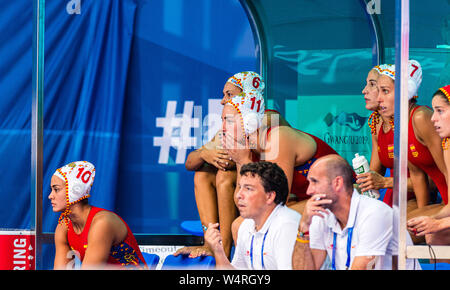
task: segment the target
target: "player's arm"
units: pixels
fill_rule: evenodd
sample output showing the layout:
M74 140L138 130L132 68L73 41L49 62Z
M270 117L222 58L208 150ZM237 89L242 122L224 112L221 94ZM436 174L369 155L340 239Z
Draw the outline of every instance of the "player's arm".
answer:
M437 214L431 216L434 218L439 219L447 217L450 217L450 204L446 204ZM447 185L450 178L450 149L446 149L448 150L444 150L443 154L446 167L447 177ZM448 190L448 197L450 197L450 190ZM447 143L450 142L450 141L447 141Z
M123 232L123 226L115 220L111 213L107 212L100 212L93 218L88 236L88 245L82 265L82 269L97 269L105 266L109 257L111 248L118 239L117 236ZM125 237L126 235L126 227L125 229Z
M371 135L372 141L372 148L370 164L370 170L377 172L381 175L384 175L385 173L386 168L381 164L378 153L378 136L377 134L373 134Z
M295 146L292 145L294 141L292 141L293 137L289 127L276 127L278 128L273 128L267 138L266 146L261 157L262 160L269 161L277 164L284 172L287 178L288 182L288 188L290 189L292 186L294 169L297 155ZM305 163L309 156L310 157L314 155L313 150L310 150L309 146L304 146L304 150L301 151L305 157Z
M276 111L272 110L266 110L264 114L262 125L265 129L266 128L281 126L286 126L291 127L290 125L284 117Z
M379 158L378 152L378 148L377 135L372 135L372 148L370 164L370 171L368 172L357 175L356 183L358 184L361 191L366 191L372 189L392 188L393 184L393 177L384 177L386 169L382 164Z
M204 158L202 157L204 149L205 150L209 150L215 148L215 144L218 136L218 133L216 133L212 140L207 143L200 148L193 151L188 154L185 164L186 169L192 171L194 171L200 168L205 162Z
M420 209L421 208L427 205L429 201L428 182L428 178L426 174L423 170L409 162L408 163L408 167L410 175L410 179L413 186L414 192L417 201L417 205Z
M60 269L65 269L70 260L68 257L71 250L67 239L67 229L66 225L60 224L59 223L55 230L54 238L55 244L55 251L54 268L55 270Z
M393 188L393 177L384 177L386 169L382 164L379 158L378 152L378 148L377 135L372 135L372 148L370 166L370 171L366 173L360 174L357 177L357 183L361 191L365 191L373 189ZM412 181L408 177L407 182L407 190L412 192L413 188ZM381 126L379 129L382 130Z
M426 145L430 152L437 166L442 173L447 179L447 169L444 160L443 152L442 147L442 141L437 133L431 120L432 111L425 107L420 107L413 116L414 132L420 141Z
M195 171L200 169L206 163L210 164L217 168L221 170L234 169L234 162L230 161L226 150L220 149L221 143L219 134L223 131L219 130L216 134L213 139L200 148L189 153L186 160L185 165L186 169L190 171Z

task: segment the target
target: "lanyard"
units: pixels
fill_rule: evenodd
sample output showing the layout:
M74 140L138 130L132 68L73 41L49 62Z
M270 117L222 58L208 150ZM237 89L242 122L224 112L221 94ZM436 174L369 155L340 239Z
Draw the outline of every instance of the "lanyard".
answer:
M264 260L264 255L263 251L264 251L265 240L268 233L268 229L264 235L261 250L261 260L262 268L265 269ZM250 251L250 255L251 265L252 269L254 269L253 262L253 248L254 234L252 237Z
M351 243L352 239L353 227L352 228L348 228L347 248L347 254L346 269L348 269L350 265L350 261L351 255L350 256L351 248ZM332 262L332 270L336 270L335 258L336 252L336 239L337 235L338 234L334 233L333 238L333 243Z

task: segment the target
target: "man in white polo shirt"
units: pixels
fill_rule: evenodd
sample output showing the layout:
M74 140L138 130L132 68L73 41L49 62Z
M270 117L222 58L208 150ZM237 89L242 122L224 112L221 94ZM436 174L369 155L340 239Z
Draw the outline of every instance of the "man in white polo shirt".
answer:
M297 238L293 256L293 269L319 269L328 255L331 262L331 268L336 270L353 269L361 270L370 269L392 269L392 255L397 253L397 243L393 233L393 210L383 202L360 194L353 188L352 177L352 169L345 159L337 155L329 155L319 159L312 165L308 174L309 185L307 194L312 196L307 203L299 226ZM410 269L414 268L413 259L408 264ZM420 267L417 262L416 268Z
M228 260L221 244L221 236L218 228L219 224L209 224L205 236L205 241L213 251L216 262L216 268L225 269L265 269L269 270L292 269L292 255L301 214L285 206L288 194L288 182L283 170L274 163L262 161L243 165L240 171L239 189L235 195L235 201L241 215L244 219L239 228L235 251L232 262Z

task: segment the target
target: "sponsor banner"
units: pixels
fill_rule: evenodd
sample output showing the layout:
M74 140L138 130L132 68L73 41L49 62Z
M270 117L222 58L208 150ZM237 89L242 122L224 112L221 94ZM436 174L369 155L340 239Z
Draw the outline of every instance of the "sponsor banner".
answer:
M370 162L371 150L371 136L370 129L366 123L372 111L366 111L363 97L359 95L325 95L321 96L298 96L298 119L299 129L314 135L320 138L332 147L351 164L355 152L365 156Z
M0 270L35 270L35 236L34 232L26 231L0 231Z

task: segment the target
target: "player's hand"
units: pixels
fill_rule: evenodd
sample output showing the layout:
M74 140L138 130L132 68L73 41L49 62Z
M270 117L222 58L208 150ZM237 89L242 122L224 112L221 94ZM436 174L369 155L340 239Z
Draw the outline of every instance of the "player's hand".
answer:
M428 216L419 216L421 217L416 217L409 220L408 219L407 226L408 230L412 233L417 236L423 236L427 234L430 234L435 233L441 230L440 224L440 220L435 219Z
M232 135L228 133L224 133L222 138L223 146L231 160L238 164L245 164L251 162L251 151L249 147L248 143L245 139L237 140Z
M228 154L227 150L221 149L208 149L204 148L200 153L200 157L206 162L214 166L220 170L225 170L233 168L235 165Z
M380 189L385 188L385 178L381 175L378 173L374 171L368 171L370 172L360 174L356 176L356 182L358 185L361 192L364 192L373 189L377 190Z

